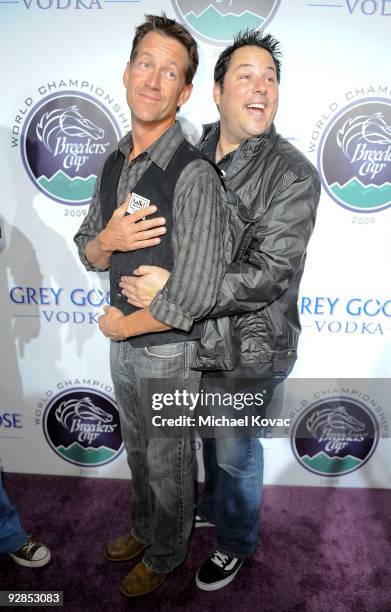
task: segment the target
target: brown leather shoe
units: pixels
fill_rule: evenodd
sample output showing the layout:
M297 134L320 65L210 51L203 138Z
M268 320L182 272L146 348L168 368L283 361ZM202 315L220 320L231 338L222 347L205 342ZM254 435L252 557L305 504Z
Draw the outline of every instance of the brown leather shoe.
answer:
M107 560L117 562L130 560L134 558L144 550L146 546L138 541L132 535L128 534L116 539L106 545L104 555Z
M127 597L135 597L147 594L153 591L159 587L170 573L164 573L158 574L148 567L142 562L140 562L134 567L122 581L119 587L120 592Z

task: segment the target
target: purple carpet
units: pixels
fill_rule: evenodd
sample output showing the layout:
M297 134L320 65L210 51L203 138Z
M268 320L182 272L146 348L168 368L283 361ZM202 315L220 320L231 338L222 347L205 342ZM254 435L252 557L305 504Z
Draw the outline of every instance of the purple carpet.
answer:
M194 534L186 562L156 592L142 598L128 601L119 594L118 585L121 579L132 567L132 562L111 564L103 559L102 550L104 543L128 530L130 483L122 480L97 479L7 474L3 480L8 493L19 512L25 529L41 539L52 549L52 560L46 567L33 570L18 566L7 557L0 557L0 590L62 590L64 594L64 609L68 611L156 610L223 611L261 610L265 612L391 612L391 518L390 511L391 491L376 489L347 489L269 486L265 488L262 509L262 533L257 553L248 560L236 580L226 588L212 593L201 592L195 585L194 578L198 566L214 548L214 528L198 529Z

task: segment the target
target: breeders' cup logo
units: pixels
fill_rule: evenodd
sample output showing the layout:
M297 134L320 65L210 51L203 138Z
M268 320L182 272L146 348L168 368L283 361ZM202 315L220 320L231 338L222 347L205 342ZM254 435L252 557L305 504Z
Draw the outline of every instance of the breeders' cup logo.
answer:
M108 395L89 388L76 388L64 391L51 400L45 411L43 421L45 436L53 451L67 461L76 465L93 467L105 464L115 459L123 450L118 411L113 401Z
M391 101L380 98L369 98L353 103L336 115L327 127L322 137L318 155L318 164L326 190L335 202L354 212L373 213L384 209L391 205Z
M173 0L173 5L179 17L193 32L197 36L205 41L220 44L225 44L231 42L235 35L240 31L263 28L271 21L279 6L281 0Z
M338 476L349 473L361 467L372 455L376 447L378 439L378 424L370 410L363 403L344 397L337 397L320 401L310 406L296 421L292 431L292 448L297 459L305 468L316 474L330 476Z
M21 147L23 163L30 177L38 188L49 197L63 204L72 205L88 204L92 194L97 174L109 152L115 148L120 137L120 130L110 112L98 101L88 95L76 92L67 92L48 96L31 110L27 118L22 132Z

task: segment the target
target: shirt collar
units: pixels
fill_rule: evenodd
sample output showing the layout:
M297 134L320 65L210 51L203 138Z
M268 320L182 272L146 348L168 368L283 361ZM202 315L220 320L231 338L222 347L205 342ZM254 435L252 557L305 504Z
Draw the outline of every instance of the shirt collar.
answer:
M179 146L183 142L184 138L183 132L180 123L177 121L169 128L153 143L143 152L143 155L147 154L156 165L163 170L165 170ZM118 148L125 157L127 158L133 146L132 135L130 131L119 141Z

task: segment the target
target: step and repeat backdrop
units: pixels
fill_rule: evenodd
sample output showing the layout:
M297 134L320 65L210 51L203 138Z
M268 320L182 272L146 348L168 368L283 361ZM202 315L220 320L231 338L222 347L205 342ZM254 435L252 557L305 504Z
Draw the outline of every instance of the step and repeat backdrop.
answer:
M212 96L212 71L219 53L238 31L248 27L264 29L281 40L283 57L277 129L316 164L322 179L322 192L316 228L311 241L299 303L303 331L299 348L299 359L291 376L300 383L285 400L284 409L294 424L284 438L264 440L267 483L284 485L390 487L389 409L391 365L390 223L391 207L391 107L390 54L391 0L161 0L0 0L0 31L2 96L0 110L1 165L0 254L1 339L0 458L6 471L129 478L109 369L109 342L98 332L97 319L108 299L108 274L86 273L78 259L72 238L88 210L96 175L105 158L131 126L122 80L136 24L142 23L144 14L165 12L185 24L199 41L200 63L191 100L181 109L180 120L190 141L197 142L202 124L218 119ZM200 442L194 441L194 452L199 455Z

